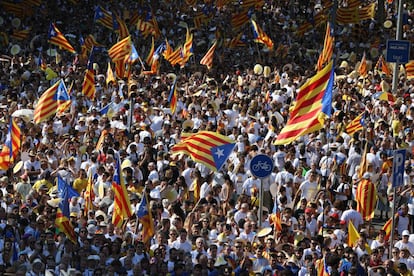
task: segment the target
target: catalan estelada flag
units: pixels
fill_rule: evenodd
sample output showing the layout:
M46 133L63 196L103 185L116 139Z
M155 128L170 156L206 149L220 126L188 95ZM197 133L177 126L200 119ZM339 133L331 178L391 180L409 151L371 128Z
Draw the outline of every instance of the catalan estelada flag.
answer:
M386 91L382 91L378 92L371 96L375 99L389 102L390 104L394 104L396 100L395 96L390 93Z
M19 152L21 144L21 130L20 128L13 118L11 118L9 125L8 132L1 152L0 153L0 169L5 170L6 170L13 164L14 160Z
M392 218L390 218L384 225L381 229L385 231L385 240L388 241L391 236L392 226ZM399 213L395 214L398 215L398 214Z
M328 21L326 29L324 44L324 47L321 54L320 55L317 64L317 70L320 71L326 63L328 63L331 59L333 54L334 46L334 37L332 34L332 27L331 29L330 24Z
M132 37L128 36L127 37L121 40L115 44L108 50L108 54L110 57L114 62L122 60L122 61L131 54L132 48L132 43L131 38Z
M361 213L362 216L365 221L370 221L374 217L374 213L377 202L377 191L374 183L369 179L362 179L359 183L357 187L356 194L357 207L357 211Z
M145 193L144 192L137 211L137 216L139 220L142 225L142 238L144 243L148 242L155 233L154 221L153 221L147 197Z
M85 74L82 86L82 94L86 96L88 99L92 100L94 99L96 90L95 85L95 72L93 68L93 49L92 52L90 56L87 64L87 68Z
M273 42L269 36L260 28L254 20L251 20L253 32L254 41L258 43L260 43L265 44L268 49L271 50L273 49Z
M55 25L54 23L51 23L48 34L48 42L57 46L64 50L68 51L72 53L76 53L75 49L72 46L69 42L64 36L58 29Z
M392 75L391 74L391 72L388 66L383 57L381 54L376 64L375 69L376 69L385 74L388 76Z
M177 105L178 98L177 91L176 87L177 77L176 77L172 85L171 86L170 93L168 99L169 104L170 102L170 109L172 114L175 114Z
M328 65L311 78L301 87L297 97L296 102L290 114L290 117L285 126L277 137L275 144L280 145L288 144L294 141L301 136L311 133L320 129L324 126L325 119L331 115L332 90L334 77L333 72L333 63L331 60Z
M63 80L61 79L44 92L40 98L35 108L34 113L34 122L37 124L49 118L54 115L57 111L58 107L62 102L70 100L70 98Z
M115 31L119 32L119 38L122 39L128 37L130 35L129 32L128 28L125 22L120 16L116 16L116 20L118 24L118 30Z
M199 64L206 65L209 70L211 69L213 64L214 54L217 45L217 41L216 40L213 44L201 60Z
M348 135L353 136L354 133L358 131L362 130L365 125L365 112L363 112L356 117L347 125L345 130Z
M121 174L121 168L119 159L117 156L116 161L116 165L113 178L112 185L114 192L114 210L112 216L112 222L116 227L121 227L124 221L132 216L131 204L126 188L123 177Z
M56 215L55 224L58 229L65 234L67 238L75 244L77 243L76 239L76 235L72 225L69 220L70 215L69 200L74 196L80 196L71 186L69 186L59 175L57 179L57 183L58 195L61 200L58 206L58 209Z
M114 28L114 20L112 14L100 6L97 6L95 9L94 21L101 24L107 28L111 30L115 29Z
M214 171L218 171L224 165L235 146L235 141L227 137L216 132L206 131L202 131L190 136L171 148L172 153L183 153L188 155L196 162L201 163L207 167Z

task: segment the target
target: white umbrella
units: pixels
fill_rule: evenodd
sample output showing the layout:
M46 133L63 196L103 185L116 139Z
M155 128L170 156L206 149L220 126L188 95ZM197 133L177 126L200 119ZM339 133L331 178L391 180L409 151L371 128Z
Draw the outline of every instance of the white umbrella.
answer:
M12 113L12 117L17 117L21 118L27 122L33 120L34 116L34 110L30 109L19 109Z

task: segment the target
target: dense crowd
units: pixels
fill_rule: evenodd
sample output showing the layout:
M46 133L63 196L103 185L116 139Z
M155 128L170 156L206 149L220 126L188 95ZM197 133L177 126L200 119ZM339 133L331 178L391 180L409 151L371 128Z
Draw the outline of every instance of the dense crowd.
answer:
M47 32L51 20L57 23L74 45L79 45L72 37L93 34L98 42L108 48L116 42L116 34L93 21L94 1L39 1L33 12L18 20L12 13L0 10L0 26L9 35L17 28L31 28L30 39L5 41L1 36L0 61L1 142L5 142L11 115L19 110L34 109L42 93L60 78L70 87L72 104L69 109L40 124L35 124L28 114L15 117L22 130L20 153L10 168L0 173L0 275L337 275L414 275L414 178L412 153L414 129L413 83L402 69L397 80L394 102L374 98L374 93L391 90L391 78L375 66L388 38L395 37L395 27L384 26L375 20L335 27L335 84L333 89L332 114L320 131L304 136L289 145L275 146L274 142L289 117L289 112L302 84L315 73L314 68L323 45L324 27L313 28L299 36L296 31L306 18L316 13L322 6L314 2L265 1L263 6L253 11L255 18L276 44L273 52L252 41L250 26L246 26L242 37L248 45L234 49L218 47L212 69L208 71L199 62L214 38L224 43L234 34L230 20L240 5L234 4L218 8L208 0L192 6L183 1L154 1L151 7L162 34L175 46L182 42L185 32L182 22L190 26L197 12L211 7L215 13L208 23L191 30L194 34L194 54L183 68L172 67L163 60L158 75L143 74L146 58L134 65L130 79L107 83L105 74L108 58L105 51L95 55L96 97L91 101L81 92L86 62L58 49L58 56L48 51ZM236 146L221 170L216 172L182 154L171 154L171 148L182 140L182 133L194 133L202 130L214 131L234 139ZM134 214L120 227L113 226L114 194L112 183L118 158ZM70 222L76 232L76 244L55 226L59 195L56 182L58 176L80 194L70 199ZM375 218L365 220L357 210L356 193L358 185L363 179L374 183L378 192ZM403 186L397 188L396 199L392 195L392 158L394 149L407 149ZM143 225L137 218L138 206L145 195L148 199L156 234L147 243L143 243ZM250 173L250 161L258 154L266 154L274 160L274 169L270 177L260 180ZM144 1L122 1L118 3L102 1L103 8L128 17L128 11L141 10L149 5ZM131 27L132 40L141 56L148 52L151 39L144 39L136 29ZM177 111L172 115L168 98L172 83L171 72L177 76L178 96ZM396 212L393 247L387 231L374 227L373 220L382 226L390 217L395 206ZM404 8L403 39L413 40L412 10ZM364 128L351 136L344 131L349 122L364 112ZM85 212L85 194L89 176L93 178L95 198L92 209ZM356 73L357 64L365 53L368 60L368 75L362 78ZM350 245L348 232L350 221L360 234L354 244ZM386 4L385 17L395 23L395 5ZM363 176L358 173L365 153L368 166ZM100 148L96 146L103 131L108 133ZM280 215L281 226L275 224L275 204ZM40 60L45 60L49 69L43 72L40 67ZM110 112L101 112L111 102Z

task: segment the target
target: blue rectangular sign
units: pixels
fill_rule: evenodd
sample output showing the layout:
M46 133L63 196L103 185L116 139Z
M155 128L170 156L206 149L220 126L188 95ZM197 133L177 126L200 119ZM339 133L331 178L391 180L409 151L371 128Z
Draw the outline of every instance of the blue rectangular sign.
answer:
M395 150L394 153L392 173L392 187L396 187L403 186L404 184L404 177L405 165L406 151L405 149L401 149L399 150Z
M410 43L409 41L401 40L387 40L386 55L386 61L389 62L393 62L397 63L404 64L409 62L410 50Z

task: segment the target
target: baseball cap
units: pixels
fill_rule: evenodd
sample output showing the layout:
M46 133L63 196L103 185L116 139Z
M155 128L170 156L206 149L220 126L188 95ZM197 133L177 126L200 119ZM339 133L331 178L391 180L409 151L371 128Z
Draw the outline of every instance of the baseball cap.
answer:
M410 234L411 233L407 230L403 230L402 232L402 236L409 236Z

